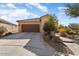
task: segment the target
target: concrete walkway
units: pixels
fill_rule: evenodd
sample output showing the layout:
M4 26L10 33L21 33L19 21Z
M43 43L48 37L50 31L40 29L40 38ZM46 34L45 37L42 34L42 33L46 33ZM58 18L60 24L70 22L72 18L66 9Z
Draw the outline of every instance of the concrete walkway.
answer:
M0 56L31 56L29 55L35 56L35 54L31 52L28 50L27 50L20 46L0 46Z
M18 47L11 46L7 47L9 46L1 46L0 51L0 55L24 55L29 56L27 55L34 56L32 55L45 56L51 56L55 55L53 56L57 55L61 55L61 53L56 51L55 49L51 47L47 44L43 42L42 35L41 33L18 33L8 36L4 37L3 40L5 39L9 40L7 39L14 40L21 40L26 39L24 40L30 39L30 42L23 47L16 46ZM6 50L8 49L12 49L10 51ZM4 49L4 50L3 51L3 49ZM2 51L4 52L1 52ZM27 52L24 52L25 51ZM7 52L7 53L6 54L6 52Z
M27 39L27 40L24 39L20 40L14 39L10 40L12 39L0 39L0 56L27 56L25 55L29 56L30 55L35 56L35 54L31 52L30 51L23 48L26 44L29 44L27 43L31 40Z
M20 40L14 39L10 40L12 39L0 39L0 46L20 46L24 47L25 45L29 43L30 39L26 39L28 40L24 39Z

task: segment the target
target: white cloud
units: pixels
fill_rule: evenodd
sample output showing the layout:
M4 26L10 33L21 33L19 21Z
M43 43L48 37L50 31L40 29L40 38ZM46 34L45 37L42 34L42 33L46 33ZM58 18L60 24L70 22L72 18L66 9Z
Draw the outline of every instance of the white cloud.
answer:
M25 6L29 7L27 8L31 8L33 7L28 4L25 4Z
M2 9L0 9L0 16L6 14L8 14L10 11Z
M1 16L2 19L8 20L8 17L6 16Z
M7 7L11 8L15 8L17 7L13 4L9 3L10 4L6 4Z
M62 10L67 9L67 7L58 7L59 12L60 11L64 11Z
M0 10L1 14L0 12L0 18L4 19L11 22L16 23L16 22L19 18L20 20L30 18L34 18L39 16L35 14L27 11L26 9L21 9L15 8L17 9L13 9L5 10L7 9L3 10Z
M5 6L6 5L0 4L0 7L4 8Z
M25 16L27 11L25 10L27 9L15 9L17 10L13 10L9 15L11 17L16 17L21 16Z
M4 19L13 23L17 23L16 22L19 18L20 20L29 18L33 18L40 17L38 15L28 11L26 8L17 8L15 4L9 4L11 3L8 4L4 4L0 5L4 7L2 8L0 8L0 18Z
M67 7L61 7L61 6L57 8L59 11L57 14L58 18L62 18L66 16L65 11L64 13L64 9L67 9Z
M9 14L9 16L16 17L28 17L28 16L32 17L32 16L34 17L38 17L38 15L32 13L27 11L26 9L15 9L17 10L13 10L12 13Z
M59 12L58 14L57 12L57 16L60 18L64 17L65 16L67 15L63 12Z
M26 5L26 6L32 8L30 7L35 7L41 10L41 11L48 12L48 8L45 6L44 6L39 3L29 3L27 4Z
M11 9L18 8L14 5L16 4L6 3L8 4L0 4L0 7L3 8L7 8Z

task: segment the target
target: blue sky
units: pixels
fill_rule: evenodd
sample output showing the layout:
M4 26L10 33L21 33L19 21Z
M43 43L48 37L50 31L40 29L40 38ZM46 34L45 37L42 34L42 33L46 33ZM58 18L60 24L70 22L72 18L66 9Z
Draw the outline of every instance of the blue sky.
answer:
M17 4L6 3L2 4L4 3L0 3L0 18L4 19L13 23L17 24L16 21L19 20L31 18L37 18L42 16L46 14L51 14L51 15L55 14L56 15L58 19L60 24L67 25L70 23L79 23L79 18L71 18L64 13L63 9L67 8L64 3L15 3Z

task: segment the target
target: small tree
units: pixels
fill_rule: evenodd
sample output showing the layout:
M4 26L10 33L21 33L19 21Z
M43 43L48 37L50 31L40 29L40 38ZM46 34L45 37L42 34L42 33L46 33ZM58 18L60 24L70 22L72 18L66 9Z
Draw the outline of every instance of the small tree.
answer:
M49 20L45 23L43 27L44 31L48 32L49 33L51 31L57 31L58 25L58 21L55 16L50 16Z
M51 40L51 31L55 31L53 32L57 31L58 25L58 21L56 17L57 16L50 16L47 22L44 24L43 29L46 33L47 31L47 33L49 36Z
M0 26L0 36L2 36L5 31L6 33L6 28L2 26Z

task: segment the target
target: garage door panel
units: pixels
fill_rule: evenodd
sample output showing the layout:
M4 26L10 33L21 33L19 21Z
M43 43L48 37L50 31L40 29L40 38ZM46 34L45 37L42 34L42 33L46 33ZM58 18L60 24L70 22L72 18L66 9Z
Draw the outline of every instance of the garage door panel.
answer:
M39 32L39 24L23 24L22 27L22 32Z

